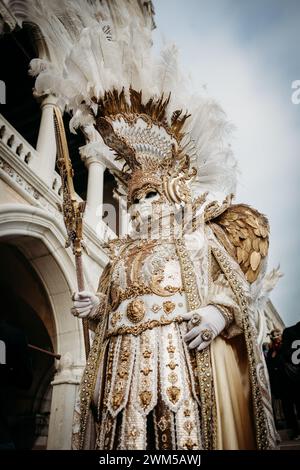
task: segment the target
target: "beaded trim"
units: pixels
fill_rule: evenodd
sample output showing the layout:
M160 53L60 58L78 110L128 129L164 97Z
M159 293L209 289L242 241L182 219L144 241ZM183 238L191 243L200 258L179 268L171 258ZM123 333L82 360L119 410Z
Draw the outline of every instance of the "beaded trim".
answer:
M101 322L99 325L98 336L97 333L93 343L92 348L90 351L87 362L80 389L80 404L81 408L80 425L80 449L84 448L84 441L85 437L88 418L89 409L92 398L93 391L95 387L96 378L102 358L104 349L100 350L101 343L103 346L103 340L101 337L103 333Z
M225 328L226 328L232 323L234 319L234 315L233 314L228 307L226 307L223 305L215 304L214 306L218 308L219 312L221 313L225 320Z
M80 386L80 391L79 395L80 403L80 420L79 443L79 450L84 448L86 432L90 408L91 403L100 364L103 360L103 356L106 349L104 346L104 337L107 326L107 319L104 314L98 324L96 329L93 343L88 358ZM108 280L107 287L103 289L102 294L108 294L108 289L111 283L112 267L111 268L108 275ZM107 302L105 307L108 307Z
M255 417L256 433L257 446L258 450L265 450L270 448L270 444L268 438L268 431L264 409L262 394L258 381L257 372L257 366L253 344L254 340L254 332L249 320L248 311L248 304L244 290L242 285L239 281L238 277L229 260L222 250L212 247L213 252L218 262L233 290L243 313L243 323L245 340L248 353L250 372L250 379L252 388L253 404Z
M216 421L216 407L213 384L212 368L211 364L210 347L208 347L203 350L196 353L197 370L200 390L201 410L201 421L202 445L204 450L215 449L217 438L215 425ZM183 239L178 239L176 242L177 253L179 258L182 270L182 280L186 293L188 306L190 310L195 310L201 306L198 290L195 272Z

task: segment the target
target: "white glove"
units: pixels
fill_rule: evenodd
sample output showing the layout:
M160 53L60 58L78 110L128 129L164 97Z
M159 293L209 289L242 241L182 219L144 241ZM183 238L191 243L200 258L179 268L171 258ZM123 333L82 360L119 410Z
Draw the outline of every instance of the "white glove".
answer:
M73 306L70 313L81 318L85 318L88 317L92 318L96 312L96 310L100 302L99 298L95 295L88 291L83 291L72 294Z
M192 311L182 315L183 319L189 321L188 327L191 329L184 337L184 339L188 344L189 349L197 348L198 352L207 347L223 330L226 326L226 322L224 317L216 307L212 305L208 305L208 306Z

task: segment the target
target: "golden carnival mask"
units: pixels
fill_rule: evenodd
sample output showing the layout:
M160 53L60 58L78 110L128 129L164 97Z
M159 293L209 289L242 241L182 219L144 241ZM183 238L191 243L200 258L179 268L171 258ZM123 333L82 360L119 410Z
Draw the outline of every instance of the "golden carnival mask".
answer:
M104 97L98 102L98 113L95 126L101 135L106 145L116 153L116 160L121 160L125 162L121 171L114 170L114 175L127 194L128 201L130 205L134 200L152 190L157 192L169 202L174 203L191 202L191 195L187 182L196 175L196 170L190 167L190 160L181 147L180 143L184 135L181 130L189 115L176 110L172 116L170 126L167 122L166 111L170 97L155 100L151 98L146 104L142 104L142 92L138 92L130 88L130 104L123 91L119 93L115 90L105 93Z

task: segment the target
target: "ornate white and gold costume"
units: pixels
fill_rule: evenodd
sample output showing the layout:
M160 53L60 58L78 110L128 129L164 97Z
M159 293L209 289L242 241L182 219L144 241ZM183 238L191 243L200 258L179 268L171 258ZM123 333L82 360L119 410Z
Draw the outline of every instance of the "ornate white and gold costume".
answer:
M110 261L99 287L99 306L92 316L93 325L97 324L95 339L82 383L75 446L102 449L240 449L269 448L275 446L275 435L267 379L261 350L256 341L255 318L250 284L260 281L268 248L268 224L266 219L256 211L244 205L231 205L230 195L221 203L211 201L208 191L193 199L189 184L198 170L191 168L187 154L181 152L181 129L187 117L177 113L169 125L164 121L168 100L160 99L149 107L142 105L142 95L130 90L132 105L126 107L122 93L106 95L100 107L100 115L96 119L98 129L107 145L126 161L127 169L117 176L126 192L134 225L133 236L113 241L109 244ZM188 325L184 318L186 313L194 310L200 313L210 305L217 309L225 319L224 325L203 350L189 349L185 341ZM143 216L142 199L152 194L157 198L150 204L152 211ZM153 118L159 111L160 121Z
M185 234L181 238L135 239L117 240L110 245L111 262L107 267L101 280L98 295L102 301L92 325L97 325L95 339L82 384L80 404L75 438L76 446L93 447L100 449L144 449L148 448L167 449L243 449L270 448L276 445L267 379L261 351L256 342L255 316L251 309L250 288L236 256L231 256L228 251L239 252L246 239L263 247L267 240L265 219L247 206L231 206L215 219L209 219L189 234ZM188 311L204 305L216 305L226 317L226 326L221 335L214 339L209 347L200 352L189 350L183 338L188 328L181 316ZM256 251L252 247L240 262L249 267ZM235 248L230 239L229 230L236 230L240 245ZM227 239L225 248L221 241L222 236ZM261 234L251 238L255 230Z
M110 25L100 1L94 18L75 10L72 35L68 35L68 49L59 66L36 60L32 62L32 73L37 75L36 94L52 91L73 115L70 127L81 127L88 140L86 152L100 152L118 182L118 195L127 197L133 228L130 236L110 242L107 247L110 259L99 283L98 304L89 317L95 336L83 376L75 412L74 449L269 449L275 447L276 439L267 374L262 352L257 340L261 323L255 303L263 281L268 249L268 223L264 216L246 205L231 205L231 194L235 189L236 163L226 139L230 127L220 106L205 96L192 96L178 69L175 47L166 47L158 61L150 56L151 40L148 26L143 19L133 20L129 13L136 1L112 3L115 23ZM144 211L144 201L152 195L151 212ZM197 347L192 347L191 336L192 330L197 332ZM59 37L64 35L58 20ZM84 29L76 30L83 23Z

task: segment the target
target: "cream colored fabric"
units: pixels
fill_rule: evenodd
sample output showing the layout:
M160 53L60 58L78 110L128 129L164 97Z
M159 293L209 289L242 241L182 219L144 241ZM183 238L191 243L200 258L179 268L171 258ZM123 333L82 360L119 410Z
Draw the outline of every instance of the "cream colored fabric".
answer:
M247 355L242 335L228 340L218 337L211 343L211 356L216 400L217 414L217 449L222 450L241 450L245 449L250 450L256 448L250 388Z

